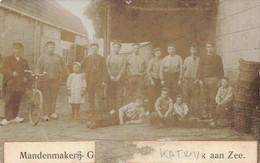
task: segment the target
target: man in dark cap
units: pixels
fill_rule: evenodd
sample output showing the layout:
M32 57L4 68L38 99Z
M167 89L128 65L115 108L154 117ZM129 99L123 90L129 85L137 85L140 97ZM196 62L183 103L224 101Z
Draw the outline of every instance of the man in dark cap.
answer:
M60 55L54 53L55 49L55 43L52 41L48 41L45 45L47 52L46 54L42 54L39 59L38 62L36 69L36 73L41 73L45 72L47 73L42 79L40 86L41 89L43 94L43 112L44 118L43 116L43 121L48 121L50 117L51 118L53 119L57 119L58 117L56 114L56 103L58 92L60 85L60 79L67 74L67 68L63 59Z
M123 104L123 98L125 91L124 86L125 88L125 82L126 64L125 59L119 53L119 52L121 48L121 43L119 42L115 42L112 44L113 50L113 52L107 58L106 62L109 79L110 79L108 83L109 89L110 109L116 110L117 111Z
M129 102L135 100L138 94L142 94L141 92L144 81L145 67L145 63L143 58L139 52L140 46L140 44L136 43L135 42L132 46L132 54L128 55L126 59L126 67L128 78L128 97L127 101Z
M95 96L97 93L97 101L100 106L99 110L104 109L104 101L103 88L105 87L105 83L107 79L106 68L104 57L98 54L99 45L96 43L92 43L90 46L90 54L85 57L81 63L82 67L82 72L86 73L85 74L86 79L87 83L87 89L89 97L89 102L90 108L92 115L95 115L96 109L95 100Z
M224 75L223 65L221 57L215 54L214 44L212 43L208 43L207 42L206 47L207 54L200 57L200 60L198 64L197 79L199 80L199 84L202 89L203 93L204 103L203 118L214 118L216 105L215 99L217 92L217 85L218 83Z
M26 85L28 82L29 77L25 74L24 70L29 70L29 67L27 61L22 57L23 53L23 46L22 44L18 42L14 42L13 45L13 51L11 56L7 56L4 60L1 72L4 76L4 85L3 89L4 91L4 99L5 103L4 110L4 117L5 119L1 122L0 123L2 125L6 125L10 123L11 122L21 122L25 119L19 117L18 114L20 106L22 95L23 95L25 91Z

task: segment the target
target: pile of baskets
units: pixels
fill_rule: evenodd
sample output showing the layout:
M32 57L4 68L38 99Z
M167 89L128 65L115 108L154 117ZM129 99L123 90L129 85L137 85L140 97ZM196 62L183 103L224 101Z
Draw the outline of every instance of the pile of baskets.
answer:
M259 134L260 127L259 124L259 120L260 118L258 112L257 106L259 106L259 75L260 63L254 62L250 62L240 59L239 73L239 77L237 82L237 86L235 95L234 108L234 126L236 131L243 133L250 133L250 132L254 134L254 132L257 137L260 137L256 135Z

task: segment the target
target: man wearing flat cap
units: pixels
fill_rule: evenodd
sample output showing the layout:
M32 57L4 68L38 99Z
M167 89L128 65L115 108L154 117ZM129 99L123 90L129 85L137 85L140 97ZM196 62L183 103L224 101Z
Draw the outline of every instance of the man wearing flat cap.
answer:
M59 118L58 117L56 113L56 103L58 92L60 85L60 79L67 74L67 68L63 59L60 55L54 53L55 49L55 43L52 41L48 41L45 45L47 52L46 54L42 54L39 59L38 62L36 69L36 73L41 73L46 72L47 74L43 77L41 79L40 87L42 91L43 95L43 116L44 114L43 121L46 121L45 122L49 120L49 118L55 119Z
M4 117L5 119L1 122L0 123L2 125L6 125L10 123L11 122L21 122L25 119L19 117L18 114L22 97L25 91L29 78L29 76L25 74L24 70L29 70L29 67L27 61L22 57L23 53L23 46L22 44L18 42L14 42L13 45L13 51L11 56L7 56L4 60L1 72L4 76L4 82L3 86L5 106L4 107Z
M151 106L150 108L152 109L156 101L156 100L160 95L161 86L160 79L160 66L162 59L161 55L161 50L160 48L156 48L153 50L154 52L155 57L150 60L148 64L147 71L147 75L151 85L151 91L150 96ZM150 110L151 112L154 110Z
M122 107L123 103L123 99L125 88L124 90L125 85L125 81L126 65L125 59L119 53L119 52L121 48L121 43L119 42L115 42L112 44L113 50L113 52L107 57L106 62L107 70L109 78L110 79L108 83L109 89L110 109L112 109L118 111L119 108Z
M82 67L81 68L83 73L85 73L85 77L87 82L87 89L89 97L89 104L92 116L93 115L95 115L96 111L96 100L95 96L97 95L97 102L100 106L99 111L103 110L104 104L104 98L103 89L105 86L107 78L106 68L105 61L104 57L98 54L99 45L93 42L90 46L90 54L85 57L81 63Z
M144 82L145 68L145 63L143 58L139 52L140 46L140 44L136 43L135 42L132 46L132 54L128 55L126 59L126 67L128 78L128 92L127 101L129 102L135 100L138 94L141 94L142 87Z
M161 84L162 86L166 86L169 90L169 95L172 99L176 99L176 95L179 94L179 88L181 84L182 80L183 66L183 62L181 57L175 53L175 48L173 44L169 44L167 49L168 53L168 55L162 60L160 68L160 74Z

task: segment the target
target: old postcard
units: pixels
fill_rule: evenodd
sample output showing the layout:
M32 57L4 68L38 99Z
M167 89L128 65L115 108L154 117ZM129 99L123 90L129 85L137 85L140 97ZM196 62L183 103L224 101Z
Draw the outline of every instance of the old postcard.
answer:
M260 161L259 145L260 137L259 79L260 67L260 0L254 0L0 0L0 143L0 163L69 163L86 162L109 163L142 162L197 162L256 163Z

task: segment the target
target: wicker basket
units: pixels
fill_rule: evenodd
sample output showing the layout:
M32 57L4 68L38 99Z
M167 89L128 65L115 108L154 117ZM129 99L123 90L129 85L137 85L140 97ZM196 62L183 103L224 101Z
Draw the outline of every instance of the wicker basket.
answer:
M248 126L250 126L250 118L246 115L241 113L235 112L234 117L234 127L237 132L244 133L250 133L250 129L252 129Z
M239 70L239 77L238 79L242 81L255 82L257 80L258 80L259 73L257 69L257 71L245 70L239 68L240 72Z
M252 116L251 119L251 129L250 133L255 136L256 136L256 121L254 116Z
M256 92L259 86L258 87L258 82L254 82L250 81L252 82L238 80L237 82L236 91L243 92L248 92L248 93L252 92Z
M252 70L259 70L260 68L260 63L258 62L246 61L242 59L239 60L240 64L239 68L243 69Z
M260 141L260 118L254 117L254 129L253 134L254 134L258 141Z
M254 116L258 118L260 118L260 109L255 109L254 112Z
M242 93L238 91L236 91L235 98L236 100L249 102L253 100L254 98L253 94L247 93L249 94L245 94L243 91Z
M254 106L253 108L252 102L251 104L250 102L243 100L244 101L236 99L233 104L234 110L237 112L242 113L248 115L248 116L252 114L253 110Z

